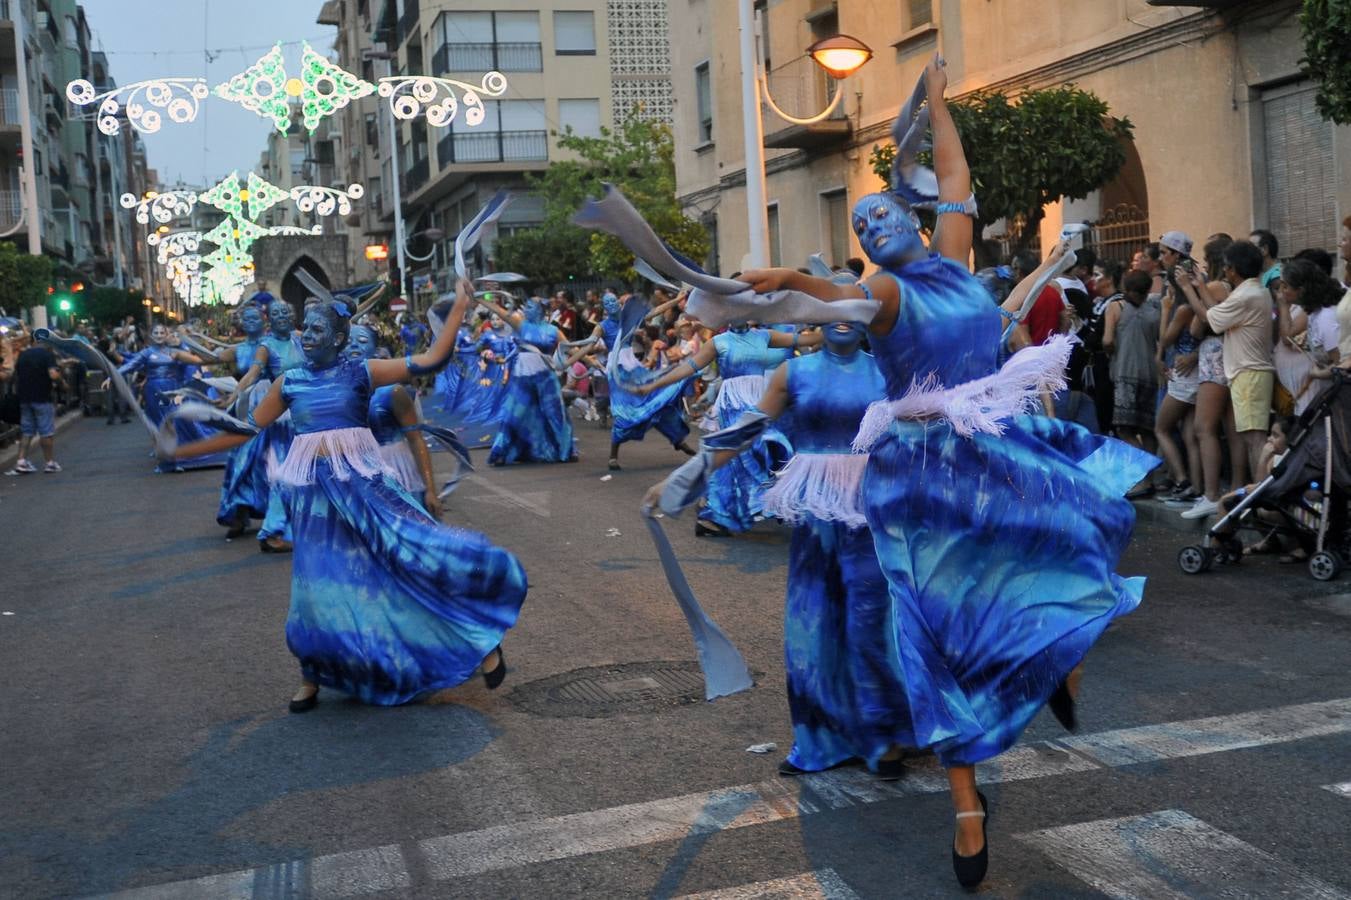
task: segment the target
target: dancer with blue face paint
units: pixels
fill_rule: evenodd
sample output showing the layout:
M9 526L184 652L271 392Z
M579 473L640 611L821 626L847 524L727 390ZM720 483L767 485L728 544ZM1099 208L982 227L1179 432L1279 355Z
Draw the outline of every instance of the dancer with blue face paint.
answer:
M489 464L496 466L521 462L555 463L576 461L578 457L572 425L563 402L560 384L550 360L557 347L567 339L558 328L544 321L544 304L537 298L528 299L522 312L509 312L485 296L478 296L476 301L511 325L519 348L504 397L501 425L490 449Z
M440 518L441 508L436 489L430 452L421 432L417 430L420 423L414 398L402 384L391 384L372 391L368 412L368 425L380 447L380 453L390 474L412 496L420 499L423 507L433 518ZM379 346L374 331L365 325L351 325L345 354L349 359L366 360L374 358Z
M135 373L144 373L142 404L149 421L158 426L173 406L173 392L182 389L188 381L188 367L209 364L209 358L179 347L179 339L164 324L155 324L151 329L149 346L126 359L118 369L123 376ZM167 466L162 462L155 467L157 472L182 471L186 468L204 468L226 464L226 457L220 453L198 458L182 458L176 465ZM205 434L195 422L175 421L175 427L181 442L193 441Z
M436 523L387 472L376 441L367 424L372 392L440 370L449 360L472 287L462 281L446 328L429 350L397 360L355 359L343 353L349 334L349 309L342 303L321 303L306 316L301 341L306 363L281 374L252 415L257 427L266 427L290 411L296 434L288 456L272 472L273 483L283 492L296 538L286 640L301 665L303 684L290 703L291 712L304 712L316 706L320 686L332 688L371 704L398 705L464 682L479 668L489 689L500 685L507 671L499 642L517 618L527 590L526 574L515 556L491 543L481 534ZM242 434L221 434L175 451L183 456L229 449L248 439Z
M886 396L883 378L872 356L861 349L867 328L854 323L838 323L824 327L824 351L789 360L775 371L760 401L738 426L746 432L735 443L748 447L771 420L791 441L795 454L764 493L764 512L794 525L789 558L784 632L787 687L795 743L778 770L786 776L824 770L857 757L888 781L902 775L901 747L912 735L900 661L892 651L888 591L864 514L861 486L868 457L852 452L851 444L869 404ZM731 449L712 452L711 467L725 466L740 451ZM646 506L656 507L667 484L663 481L647 493Z
M793 289L830 302L870 296L881 304L870 326L870 340L885 381L887 400L870 407L854 446L869 453L863 480L864 510L888 586L897 666L912 735L896 735L900 742L934 749L948 774L958 823L951 858L956 878L966 887L979 883L986 873L985 798L977 791L974 767L1011 747L1036 713L1046 704L1067 728L1075 727L1074 699L1083 657L1114 619L1133 610L1141 601L1143 579L1122 579L1113 571L1133 529L1134 510L1123 494L1158 463L1153 456L1065 421L1026 414L1046 388L1062 382L1070 347L1064 336L1019 352L997 369L1002 318L966 265L973 238L970 174L958 134L943 97L948 78L940 58L925 73L936 177L938 225L929 249L919 237L907 200L889 193L867 195L855 204L851 221L862 248L883 271L858 285L843 285L783 269L748 271L740 277L758 292ZM892 176L897 190L915 190L916 163L910 157Z
M251 519L262 519L266 513L269 492L266 476L266 441L260 435L232 451L226 466L216 520L227 529L227 539L237 538L245 532ZM262 343L266 324L263 312L255 303L248 303L240 310L239 325L245 336L244 340L224 349L217 356L241 382L252 375L254 380L266 365L269 353ZM228 400L223 405L230 406L232 401Z
M818 346L823 339L820 332L796 334L738 323L705 344L698 351L651 382L633 388L638 394L647 394L684 379L696 377L716 360L722 385L712 411L720 429L732 427L742 414L760 401L768 381L766 373L783 362L783 353ZM695 535L721 537L749 530L763 514L763 493L773 471L783 465L793 453L790 442L778 429L767 428L751 451L739 454L710 475L705 503L695 522Z
M634 328L625 347L620 324L620 314L624 305L613 292L608 291L601 297L605 317L593 330L592 341L584 342L567 361L567 367L600 348L613 357L606 365L611 421L611 444L608 468L613 471L620 470L619 449L623 443L642 440L649 428L654 428L671 442L672 447L691 456L695 452L686 441L690 431L681 408L684 385L655 394L651 392L637 393L636 386L657 376L642 365L631 345L639 328ZM659 317L680 302L679 296L648 311L643 318L644 323Z

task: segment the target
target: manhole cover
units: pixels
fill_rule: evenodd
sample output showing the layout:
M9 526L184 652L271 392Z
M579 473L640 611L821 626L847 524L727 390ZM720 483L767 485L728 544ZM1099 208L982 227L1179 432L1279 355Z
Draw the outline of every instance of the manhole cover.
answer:
M649 713L680 705L704 701L704 679L698 664L692 661L645 661L579 669L524 684L512 691L510 698L515 705L532 714L554 717L581 717L596 718L628 713Z

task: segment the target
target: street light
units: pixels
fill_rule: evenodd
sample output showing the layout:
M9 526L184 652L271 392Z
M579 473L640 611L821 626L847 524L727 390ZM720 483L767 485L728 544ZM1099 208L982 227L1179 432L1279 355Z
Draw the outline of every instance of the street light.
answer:
M842 101L843 91L837 89L829 106L816 116L801 119L788 115L775 104L769 92L767 78L761 70L756 49L753 0L738 0L739 24L739 44L742 79L744 141L746 148L746 193L750 268L761 268L769 265L767 192L763 140L764 122L760 102L762 97L777 115L793 124L808 125L821 121L833 114ZM872 51L860 41L847 35L836 35L816 42L806 49L809 56L833 78L840 79L852 74L872 57Z

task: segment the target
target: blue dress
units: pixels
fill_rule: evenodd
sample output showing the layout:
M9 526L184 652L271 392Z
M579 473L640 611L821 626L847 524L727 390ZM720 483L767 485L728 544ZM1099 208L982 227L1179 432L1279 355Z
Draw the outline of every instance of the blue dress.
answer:
M499 335L489 330L476 340L469 330L462 328L457 338L456 352L450 364L436 376L431 400L425 410L427 421L456 432L468 447L489 447L498 430L502 414L502 403L516 342L508 335ZM496 362L499 357L506 361Z
M403 429L394 412L393 399L400 385L387 385L372 392L368 409L368 425L379 446L382 459L389 474L421 505L421 499L426 487Z
M743 532L750 529L763 511L762 494L774 471L792 456L792 445L779 429L772 427L766 430L755 446L709 476L706 506L699 513L700 518L712 521L732 532ZM743 412L757 405L767 385L765 373L782 361L784 351L769 347L769 330L754 328L742 332L726 331L713 338L722 385L712 413L720 429L734 426Z
M934 749L945 766L975 764L1007 750L1114 618L1132 611L1142 599L1143 579L1123 579L1113 572L1133 530L1134 512L1123 493L1158 463L1151 455L1063 420L1034 416L1004 418L1002 435L977 430L964 437L949 418L889 418L871 449L863 483L866 516L889 587L895 640L914 739L899 742ZM888 335L870 337L891 400L932 390L940 394L995 373L1002 320L978 281L960 266L935 255L891 273L902 289L898 319Z
M489 464L500 465L521 462L557 463L576 461L577 453L571 422L564 406L558 378L547 361L558 345L558 331L553 325L524 321L516 328L517 341L535 347L540 353L524 348L518 352L504 398L501 425L490 450Z
M681 408L681 400L688 380L673 383L644 396L632 392L629 388L659 378L662 373L647 369L637 359L630 347L621 345L620 323L614 318L608 317L601 322L602 335L608 355L606 371L609 388L609 405L612 418L611 437L613 445L642 440L649 429L654 427L676 447L688 437L690 430Z
M869 403L884 397L883 377L872 357L860 350L843 357L826 350L786 362L789 406L777 423L792 442L795 454L764 495L765 511L794 524L790 550L785 616L785 662L794 744L787 761L807 771L823 770L857 757L873 765L893 744L906 743L913 731L906 704L901 662L891 638L894 632L889 594L862 511L861 486L867 456L851 453L851 443Z
M266 512L269 492L266 473L266 440L261 434L231 451L225 467L217 516L218 523L227 527L235 526L243 518L262 519ZM246 339L234 346L234 376L241 379L251 367L263 341Z
M282 394L292 414L295 438L286 461L273 469L274 482L282 489L295 536L291 602L286 625L286 641L308 681L347 692L370 704L397 705L467 680L515 622L527 591L526 574L516 558L478 533L437 523L383 469L377 445L367 423L371 387L365 361L344 360L324 369L294 369L286 374Z
M184 387L187 381L187 366L174 358L171 349L152 345L141 350L125 361L118 369L122 375L144 371L145 378L142 395L142 403L147 416L157 427L174 405L170 393ZM170 465L158 464L155 471L171 471L175 468L182 469L207 468L226 464L228 456L225 452L182 460ZM174 425L178 443L184 444L210 437L212 432L198 423L176 418Z
M262 341L268 352L266 374L270 381L277 381L284 373L305 367L305 358L297 334L282 339L270 333ZM264 520L257 535L260 542L275 536L289 542L293 539L286 509L276 490L270 490ZM294 436L290 415L284 415L266 429L261 457L265 461L275 457L278 462L284 461ZM254 391L259 400L266 394L267 387L261 384Z

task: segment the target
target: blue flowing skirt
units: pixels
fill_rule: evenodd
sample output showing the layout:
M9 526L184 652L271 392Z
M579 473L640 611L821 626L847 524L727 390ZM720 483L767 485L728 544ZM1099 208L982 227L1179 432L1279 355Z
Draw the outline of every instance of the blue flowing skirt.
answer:
M1122 495L1158 463L1156 458L1124 443L1092 433L1073 423L1042 417L1018 417L1003 435L958 436L946 422L895 422L872 448L863 484L866 512L880 563L888 579L901 679L914 731L912 746L934 748L945 766L980 763L1008 749L1114 618L1134 610L1141 600L1144 578L1123 579L1113 571L1133 531L1134 509Z
M165 394L182 386L170 379L149 378L145 383L143 393L145 413L154 425L159 426L165 417L174 406L171 398ZM162 463L156 466L156 471L170 471L176 469L196 469L217 467L227 464L229 456L228 451L182 460L166 465ZM175 419L174 425L177 441L181 445L205 439L217 434L200 423L183 419Z
M527 591L526 573L517 559L479 533L434 522L392 478L334 477L327 460L318 459L314 485L284 488L295 536L291 601L285 637L307 680L351 694L366 703L394 706L466 681L516 621Z
M499 428L503 413L503 399L508 381L506 365L470 357L456 360L438 375L434 383L433 400L425 406L424 413L429 422L455 431L468 448L490 446Z
M558 379L550 369L528 375L513 375L507 386L501 425L490 449L489 464L499 465L523 462L553 463L576 461L577 453L572 425L564 406Z
M647 396L639 395L627 389L625 380L611 372L607 376L612 420L611 439L616 444L642 440L650 428L655 428L674 445L682 443L691 432L681 409L681 399L689 387L689 381L677 382L656 390ZM625 373L636 383L646 380L653 380L660 375L644 368Z
M251 439L231 452L225 468L217 517L218 523L223 526L234 526L241 515L254 519L263 519L267 510L269 491L266 469L266 440L260 435Z
M787 436L771 425L751 448L741 453L709 476L706 504L699 512L699 518L710 520L733 532L748 531L763 512L763 494L774 472L786 465L794 452ZM718 409L719 429L735 426L742 412L753 407L755 403L732 403L720 402Z
M819 771L859 757L875 768L877 760L895 744L907 745L914 739L901 668L893 637L895 630L886 577L881 570L869 530L810 518L794 528L790 550L785 625L785 661L794 743L787 760L804 770Z
M293 535L287 507L277 486L269 484L265 515L256 537L260 542L272 537L277 537L286 541L293 541ZM278 463L283 462L296 435L288 413L267 427L259 437L262 443L259 454L259 460L264 467L264 473L270 459L275 458Z

